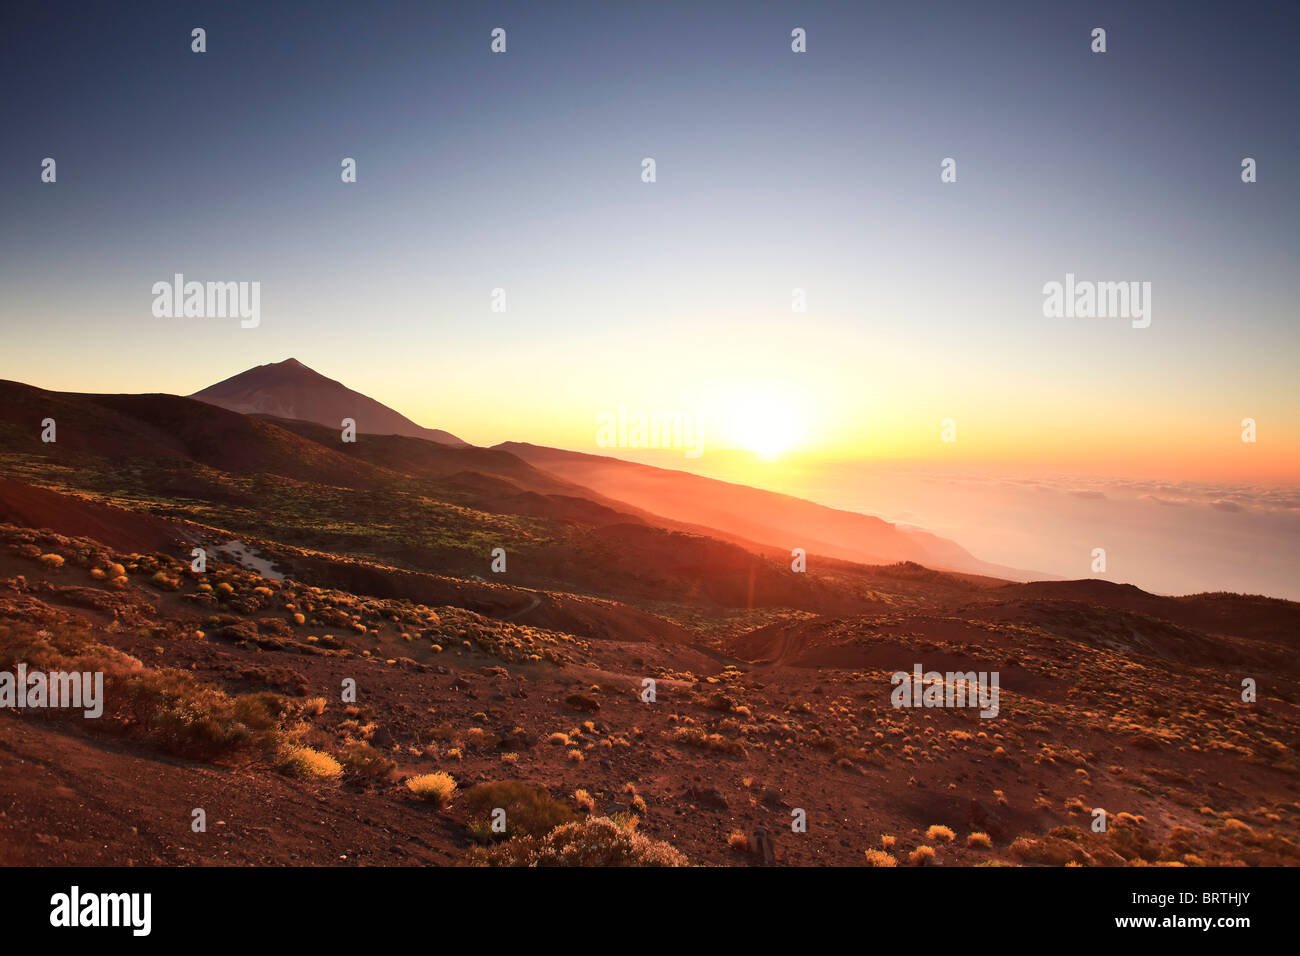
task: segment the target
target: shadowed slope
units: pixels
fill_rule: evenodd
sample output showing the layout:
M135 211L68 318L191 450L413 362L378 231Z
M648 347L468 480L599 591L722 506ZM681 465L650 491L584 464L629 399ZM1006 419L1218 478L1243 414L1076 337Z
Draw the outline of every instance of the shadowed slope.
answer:
M366 487L384 478L384 471L266 422L188 398L162 394L136 395L100 395L51 392L18 383L0 381L0 434L5 450L36 454L76 468L86 456L110 460L147 459L158 461L190 461L229 472L270 474L320 481L346 487ZM57 441L48 443L41 441L42 422L49 417L56 421Z

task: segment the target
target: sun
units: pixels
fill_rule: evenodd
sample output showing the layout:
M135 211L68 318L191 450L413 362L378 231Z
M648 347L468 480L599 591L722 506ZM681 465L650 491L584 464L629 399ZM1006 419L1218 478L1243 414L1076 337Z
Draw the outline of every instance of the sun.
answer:
M755 452L762 460L775 460L796 446L801 435L801 417L793 404L773 396L750 396L735 402L728 417L727 436L733 446Z

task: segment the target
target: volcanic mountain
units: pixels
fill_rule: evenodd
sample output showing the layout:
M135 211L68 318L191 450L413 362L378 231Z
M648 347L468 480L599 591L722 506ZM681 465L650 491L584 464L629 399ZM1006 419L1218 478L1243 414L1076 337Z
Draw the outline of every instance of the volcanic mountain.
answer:
M907 561L942 570L1023 581L1032 575L981 561L954 542L922 531L902 528L873 516L835 509L787 495L647 465L516 442L485 448L475 447L444 431L424 428L378 402L290 359L253 368L184 398L168 395L98 395L50 392L15 382L0 382L0 427L11 447L80 468L83 455L106 461L130 458L158 463L185 460L239 476L276 475L343 488L374 488L398 476L437 483L434 497L498 513L542 515L601 525L623 522L712 537L774 560L796 548L818 557L871 565ZM209 473L172 474L168 464L168 489L203 485L204 495L214 494ZM59 421L59 443L46 445L30 426L50 416ZM362 439L341 443L338 428L344 418L355 419Z
M356 420L358 432L380 435L398 435L458 446L468 446L466 442L443 430L422 427L381 403L320 374L292 357L283 361L254 367L195 393L190 397L236 412L312 422L337 429L344 418Z
M293 358L255 367L193 394L193 399L274 422L327 447L339 447L327 433L337 431L343 418L354 418L360 433L421 439L439 444L347 445L342 450L390 470L445 476L461 472L505 478L525 489L547 493L579 494L622 512L659 517L661 526L686 527L749 548L757 545L785 550L800 547L810 554L873 565L906 560L945 570L1022 580L1032 577L1029 573L981 561L954 542L923 531L902 528L876 517L839 510L787 495L647 465L518 442L506 442L489 449L477 449L445 431L423 428L381 403L321 375ZM543 475L557 486L545 487L537 481ZM314 423L324 427L296 426L294 422Z

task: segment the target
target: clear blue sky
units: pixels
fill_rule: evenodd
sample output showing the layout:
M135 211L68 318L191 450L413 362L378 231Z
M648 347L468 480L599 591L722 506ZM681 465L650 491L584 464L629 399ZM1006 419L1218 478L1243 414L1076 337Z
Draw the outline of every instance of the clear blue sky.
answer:
M716 389L805 391L825 442L844 448L866 407L898 429L953 409L1004 445L1016 415L1099 408L1090 436L1126 408L1189 440L1203 420L1256 415L1296 439L1297 272L1300 212L1296 5L1289 3L456 4L66 3L7 3L0 17L4 136L0 143L0 376L64 390L190 392L247 367L293 356L421 420L483 444L513 438L555 442L590 432L593 413L627 402L659 406L707 402ZM1041 317L1041 285L1065 275L1153 282L1153 327L1139 333L1122 323L1052 323ZM263 325L152 317L150 286L178 271L195 280L260 280ZM809 313L790 314L790 288L808 289ZM1259 160L1259 183L1240 183L1241 157ZM939 161L957 158L958 183L939 184ZM340 183L339 160L356 157L359 183ZM491 28L508 30L508 54L489 53ZM1108 29L1108 53L1089 52L1091 27ZM58 159L58 184L38 181L43 157ZM790 53L792 27L807 28L808 54ZM489 313L489 292L505 287L510 311ZM190 53L191 27L207 29L207 54ZM659 163L654 186L639 181L643 156Z

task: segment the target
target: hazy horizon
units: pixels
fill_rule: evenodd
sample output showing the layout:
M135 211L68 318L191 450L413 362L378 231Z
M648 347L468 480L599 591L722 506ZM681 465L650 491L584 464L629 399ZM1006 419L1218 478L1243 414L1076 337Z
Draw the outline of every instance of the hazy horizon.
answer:
M1068 579L1098 578L1168 595L1229 591L1300 600L1300 489L1286 483L1233 484L1126 478L1122 476L980 472L925 463L796 460L763 463L746 453L725 453L692 461L671 453L618 449L611 456L803 497L829 507L873 515L901 526L918 528L951 539L981 560L1041 577ZM1091 572L1091 549L1106 547L1109 567L1104 575Z
M553 447L696 474L799 497L830 507L866 514L949 538L981 560L1032 576L1070 579L1096 577L1170 595L1232 590L1300 601L1300 486L1285 482L1197 482L1157 477L1028 469L970 468L964 462L839 460L796 452L766 457L751 449L712 447L713 436L702 425L696 437L703 453L692 458L681 448L601 447L593 424L589 441ZM1110 564L1105 574L1090 572L1091 548L1106 547ZM509 441L546 445L527 435L511 435L481 445L485 448ZM445 427L445 421L416 421L429 428Z

